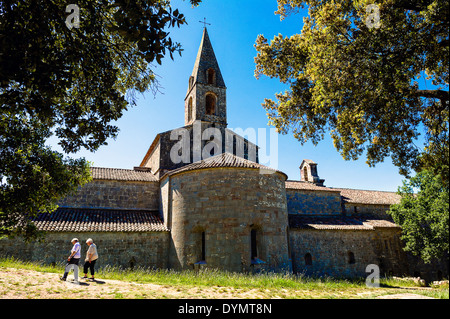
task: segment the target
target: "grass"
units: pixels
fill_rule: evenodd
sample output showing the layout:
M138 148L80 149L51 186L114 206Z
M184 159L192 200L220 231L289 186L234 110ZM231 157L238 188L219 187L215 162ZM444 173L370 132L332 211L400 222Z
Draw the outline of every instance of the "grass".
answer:
M208 269L197 271L178 271L162 269L157 270L144 268L124 269L117 267L106 266L96 271L96 277L106 279L126 281L140 283L150 283L162 285L178 286L215 287L222 287L262 289L287 288L296 289L314 289L326 287L331 288L359 287L365 285L363 280L356 280L334 279L330 277L324 278L312 278L297 276L290 274L281 274L271 273L251 274L227 272L214 269ZM0 258L0 267L24 269L50 273L62 273L64 270L64 265L47 265L43 263L24 261L12 258Z
M194 290L196 294L208 298L207 290L213 288L216 293L230 293L251 291L266 298L307 298L311 297L326 298L353 298L357 295L372 297L378 295L403 292L411 292L441 299L449 299L448 285L429 289L417 289L417 284L412 280L402 280L394 278L380 278L380 288L370 288L366 287L364 279L339 279L327 277L315 278L285 274L266 273L256 274L234 273L210 269L195 271L158 270L142 268L128 269L107 266L97 270L96 278L116 280L141 284L153 284L179 291ZM62 274L65 265L48 265L37 262L27 262L11 258L0 258L0 268L9 268L33 270L38 272ZM116 291L113 297L119 299L128 298L120 291ZM145 294L141 295L135 295L136 298L146 298Z
M32 270L43 272L52 273L58 273L64 270L64 264L58 265L47 265L41 262L36 262L24 261L11 257L7 258L0 258L0 268L14 268Z
M250 274L229 272L212 269L207 269L198 271L188 270L183 271L165 270L157 270L141 268L136 269L122 269L110 267L106 267L99 270L98 274L101 278L128 281L140 283L150 283L162 285L177 286L204 287L228 287L238 289L320 289L325 287L329 289L339 289L360 287L365 286L365 282L361 280L341 280L330 278L314 278L300 277L290 274L263 273L259 274Z

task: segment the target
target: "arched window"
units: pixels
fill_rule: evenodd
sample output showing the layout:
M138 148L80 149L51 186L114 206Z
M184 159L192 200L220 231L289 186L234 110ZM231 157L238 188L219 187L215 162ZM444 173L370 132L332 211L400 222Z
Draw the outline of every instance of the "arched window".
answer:
M194 76L190 76L189 81L189 89L191 89L194 83Z
M306 165L303 169L303 173L304 181L308 181L308 171Z
M257 246L257 231L256 229L252 229L251 232L251 259L254 259L258 257Z
M310 253L307 253L307 255L306 253L304 257L305 261L305 265L309 266L312 265L312 257Z
M290 242L289 227L288 225L286 228L286 235L288 250L288 254L289 258L292 258L292 255Z
M189 123L192 119L192 114L193 110L192 109L193 101L192 97L189 98L188 107L188 121Z
M206 114L209 115L215 115L216 103L216 97L212 94L207 94L206 97Z
M201 234L201 259L202 261L206 261L206 238L204 230Z
M192 248L193 250L193 254L197 260L197 263L205 263L206 261L206 230L202 227L198 228L193 229L192 238L194 243Z
M211 68L207 70L207 83L213 85L215 84L215 73L214 69Z
M355 257L353 252L349 251L347 254L348 258L348 263L351 264L355 264Z

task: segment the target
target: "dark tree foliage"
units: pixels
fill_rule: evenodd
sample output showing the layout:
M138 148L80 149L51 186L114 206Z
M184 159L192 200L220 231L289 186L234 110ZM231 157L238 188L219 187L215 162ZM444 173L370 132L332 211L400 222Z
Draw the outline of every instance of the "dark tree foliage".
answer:
M152 62L162 63L162 58L168 54L172 59L174 53L182 51L181 46L170 38L168 29L187 23L182 13L171 8L169 0L131 1L86 0L79 3L80 26L74 26L73 10L65 11L70 2L58 0L28 0L10 1L0 1L0 235L22 235L29 239L38 234L30 220L39 212L50 212L56 209L58 200L74 191L90 179L89 163L83 159L74 160L51 149L45 144L50 136L56 135L65 154L75 153L82 148L93 151L106 144L107 139L116 137L119 129L110 123L120 118L130 105L135 103L135 92L143 92L157 86L151 67ZM194 7L202 0L189 0Z

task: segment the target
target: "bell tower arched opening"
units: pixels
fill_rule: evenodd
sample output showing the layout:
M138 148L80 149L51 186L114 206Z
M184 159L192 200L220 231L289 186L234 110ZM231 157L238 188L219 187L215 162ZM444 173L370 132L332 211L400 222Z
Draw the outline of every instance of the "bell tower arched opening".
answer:
M216 111L216 108L217 100L215 95L211 93L209 93L206 95L205 102L205 111L206 115L215 115Z

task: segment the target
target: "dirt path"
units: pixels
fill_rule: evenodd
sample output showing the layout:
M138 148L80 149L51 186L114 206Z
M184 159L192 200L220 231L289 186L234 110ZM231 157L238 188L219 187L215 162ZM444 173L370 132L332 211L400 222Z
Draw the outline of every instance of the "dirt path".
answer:
M45 273L29 270L6 268L0 270L0 299L73 299L77 298L88 299L109 299L122 298L126 299L130 298L137 299L141 298L160 299L197 298L220 299L242 299L264 297L260 290L246 290L224 287L182 287L164 285L160 285L148 283L144 284L115 280L99 279L93 282L80 279L79 283L73 282L73 273L69 274L67 282L58 280L62 274Z
M82 280L77 284L72 281L73 273L69 274L68 281L59 281L60 274L46 273L30 270L7 268L0 268L0 299L142 299L224 299L259 299L310 298L372 298L395 299L405 299L428 298L420 295L414 294L414 290L406 289L372 289L368 290L363 288L349 289L342 291L332 291L324 293L324 291L273 289L241 289L229 287L195 287L160 285L148 283L142 284L124 281L100 279L93 282Z
M399 294L385 295L377 297L377 299L436 299L434 298L425 296L411 293L402 293L404 294Z

